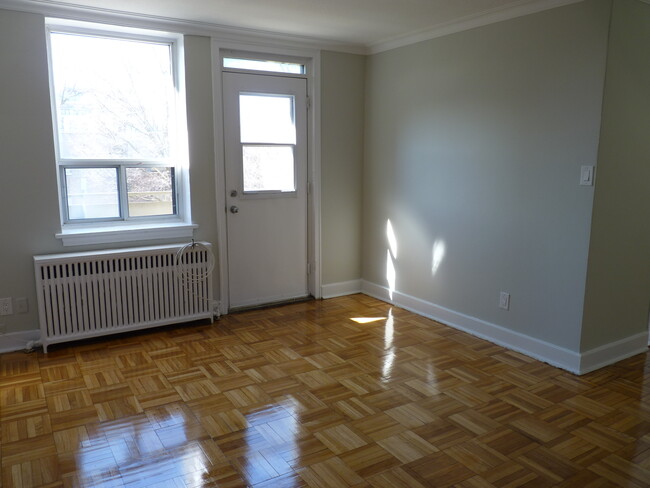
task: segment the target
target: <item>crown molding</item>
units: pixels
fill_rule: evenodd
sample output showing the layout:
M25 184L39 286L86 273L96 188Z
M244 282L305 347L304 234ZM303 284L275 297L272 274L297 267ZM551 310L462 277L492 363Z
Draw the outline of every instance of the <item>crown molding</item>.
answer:
M477 14L464 17L450 22L444 23L403 35L387 39L367 46L368 54L375 54L401 47L479 27L531 14L584 1L584 0L521 0L502 7L488 10Z
M134 13L104 8L76 5L56 0L0 0L0 8L74 20L114 24L131 27L170 31L190 35L201 35L232 42L264 44L268 46L318 49L357 54L374 54L502 21L584 1L585 0L520 0L506 6L485 11L481 13L406 34L390 38L368 45L354 44L305 36L278 33L262 30L238 27L145 14ZM648 3L650 0L640 0Z
M0 9L11 10L79 21L112 24L128 27L161 30L189 35L199 35L232 42L263 44L269 46L330 50L355 54L368 54L365 46L312 37L278 33L262 30L229 26L205 22L195 21L88 6L79 6L55 0L0 0Z

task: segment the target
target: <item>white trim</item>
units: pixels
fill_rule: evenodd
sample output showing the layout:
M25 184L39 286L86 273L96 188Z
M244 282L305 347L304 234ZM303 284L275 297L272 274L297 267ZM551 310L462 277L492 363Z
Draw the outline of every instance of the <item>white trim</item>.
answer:
M396 291L392 291L392 300L388 288L363 280L362 285L362 292L366 294L452 327L521 353L573 373L580 374L580 354L576 352L549 343L505 328L440 306Z
M219 297L222 314L227 314L230 308L228 289L229 282L228 275L227 226L226 204L224 137L224 121L222 91L222 71L231 71L222 69L221 51L232 51L245 52L262 56L266 54L285 56L305 60L307 68L307 95L313 102L307 113L308 133L308 176L308 207L311 211L308 217L308 257L312 265L312 272L308 278L309 293L316 298L321 298L321 250L320 233L321 229L320 154L321 141L320 130L320 52L312 49L301 49L290 46L279 47L257 44L249 40L245 42L230 42L219 39L212 39L213 102L215 145L215 178L218 242L217 243L217 258L219 265ZM282 76L274 73L259 72L263 76Z
M4 353L22 350L24 350L30 341L40 341L40 330L35 329L33 330L16 332L5 334L0 336L0 353Z
M6 9L74 20L104 23L130 27L178 32L188 35L196 35L216 37L228 42L248 42L253 41L261 45L285 47L290 46L304 48L322 49L357 54L366 54L366 48L359 44L283 33L279 33L257 29L223 25L205 22L123 11L113 9L89 6L81 6L53 0L0 0L0 9Z
M397 291L392 292L386 287L362 280L361 285L361 292L392 304L499 345L576 374L581 375L612 364L635 355L648 351L648 335L647 331L580 353L526 335L483 320L460 313Z
M257 29L230 26L198 21L129 12L105 8L75 5L55 0L0 0L0 8L83 21L90 21L138 28L163 30L183 33L189 35L199 35L215 37L227 42L247 42L251 41L268 46L288 46L345 52L355 54L374 54L423 41L530 14L583 1L579 0L522 0L480 13L366 45L305 36L273 32Z
M322 285L322 298L325 299L348 295L359 293L361 292L362 285L362 281L360 279L347 281L327 284Z
M582 2L584 0L533 0L521 0L517 2L510 3L505 6L492 9L476 14L433 26L407 34L369 44L367 54L374 54L432 39L515 18L543 11L576 3Z
M198 228L198 225L181 223L167 224L158 223L156 224L149 224L129 225L105 227L85 227L77 229L73 229L67 228L59 233L55 234L56 239L61 239L64 246L73 246L149 240L166 239L189 238L193 237L194 229Z
M215 182L217 241L217 257L219 268L219 276L218 299L221 305L220 312L225 315L229 313L228 271L227 228L225 174L225 154L222 85L221 45L213 39L211 45L211 54L213 97L213 125L215 161Z
M648 331L644 332L625 338L615 342L603 345L582 353L581 355L580 374L584 374L601 368L638 354L648 352Z
M321 55L320 51L313 53L311 65L312 74L308 81L308 95L311 101L308 122L310 129L309 135L308 176L309 201L311 213L308 218L312 227L309 231L309 256L312 272L309 278L309 291L314 298L318 299L322 298L322 281L321 218L321 94Z

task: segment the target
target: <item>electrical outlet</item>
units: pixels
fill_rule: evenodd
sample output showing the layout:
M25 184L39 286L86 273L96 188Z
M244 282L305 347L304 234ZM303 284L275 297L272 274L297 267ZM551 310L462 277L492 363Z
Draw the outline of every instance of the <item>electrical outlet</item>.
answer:
M509 310L510 304L510 294L504 291L500 292L499 304L499 308L506 310Z
M15 303L16 313L19 314L23 314L27 313L29 309L28 304L28 299L25 297L18 297L15 299Z
M12 301L13 300L9 297L10 298L0 298L0 316L11 315L13 314Z

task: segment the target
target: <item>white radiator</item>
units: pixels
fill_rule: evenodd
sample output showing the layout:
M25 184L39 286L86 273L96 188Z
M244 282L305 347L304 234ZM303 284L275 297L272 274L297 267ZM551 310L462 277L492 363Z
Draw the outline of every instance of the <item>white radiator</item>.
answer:
M177 264L177 254L183 245L174 245L38 256L34 256L37 295L42 343L45 353L49 344L206 318L213 319L213 294L210 267L212 261L210 243L201 243L195 247L185 247L180 268Z

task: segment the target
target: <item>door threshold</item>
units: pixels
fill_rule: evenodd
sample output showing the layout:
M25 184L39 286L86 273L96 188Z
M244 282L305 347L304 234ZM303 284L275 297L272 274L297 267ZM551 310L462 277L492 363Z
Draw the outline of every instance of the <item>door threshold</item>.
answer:
M294 298L261 304L245 306L237 307L233 307L229 309L229 314L236 313L245 312L255 310L278 307L282 306L310 301L314 300L314 297L310 295L307 296Z

